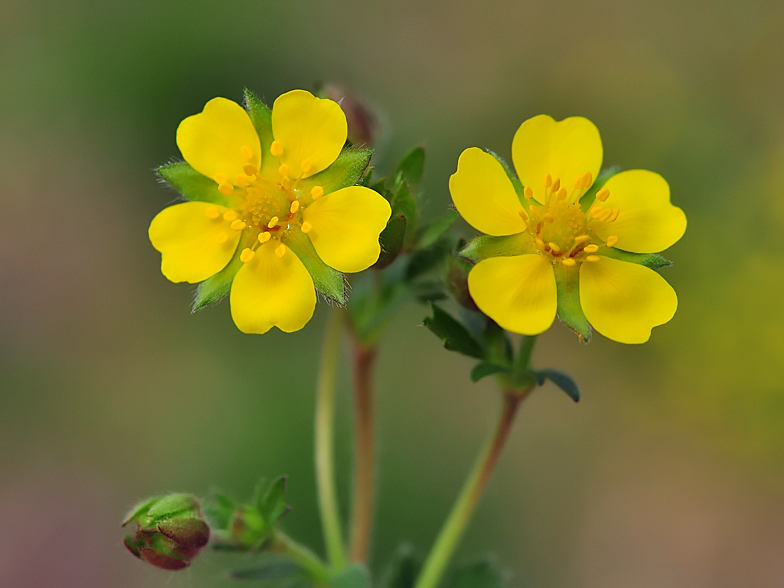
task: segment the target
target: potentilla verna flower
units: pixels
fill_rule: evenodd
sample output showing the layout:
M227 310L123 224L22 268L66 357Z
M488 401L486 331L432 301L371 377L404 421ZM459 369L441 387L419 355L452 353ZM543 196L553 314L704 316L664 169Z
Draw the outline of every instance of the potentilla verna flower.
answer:
M152 222L148 233L153 246L162 254L162 273L173 282L201 283L195 308L216 300L230 290L231 314L238 328L247 333L264 333L274 326L286 332L298 331L310 320L316 304L316 290L344 304L344 272L359 272L374 264L380 253L379 236L391 214L390 205L379 193L357 185L370 160L370 150L343 150L347 135L346 117L337 102L317 98L305 90L294 90L278 97L271 111L247 91L247 111L235 102L220 97L209 101L201 113L184 119L177 130L177 144L186 162L160 167L158 173L190 201L165 208Z
M476 264L469 273L468 283L471 296L482 311L507 330L528 335L538 334L549 328L557 316L584 339L590 339L591 326L606 337L624 343L642 343L649 339L652 327L666 323L674 316L678 300L673 288L654 270L670 263L656 254L677 242L685 232L687 218L681 209L671 205L669 185L659 174L642 170L624 171L611 176L605 183L597 182L604 152L599 133L591 121L577 116L558 122L543 114L523 122L515 135L512 147L513 162L519 178L515 178L494 155L473 147L461 153L456 173L451 176L449 187L455 206L468 223L488 236L477 237L461 253Z

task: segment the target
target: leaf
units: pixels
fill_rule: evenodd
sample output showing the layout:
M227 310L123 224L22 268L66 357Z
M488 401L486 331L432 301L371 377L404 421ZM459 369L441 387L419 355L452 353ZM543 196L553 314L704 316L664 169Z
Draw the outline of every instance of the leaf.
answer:
M285 579L304 579L302 568L292 560L287 557L279 555L266 555L262 563L256 566L249 568L230 571L230 578L236 580L277 581Z
M485 321L485 327L482 336L485 345L485 358L491 363L498 365L502 365L511 366L514 354L512 343L507 332L491 319L484 317Z
M219 272L198 285L192 307L192 313L200 310L209 305L219 301L230 292L231 285L236 274L244 264L239 257L245 248L252 247L256 240L259 231L249 229L242 232L237 248L232 258L226 266Z
M672 266L672 262L668 260L659 254L651 254L633 253L614 248L603 247L600 254L607 257L631 263L639 264L654 270L664 267Z
M228 198L218 191L216 182L198 172L185 162L179 162L161 166L156 169L157 174L166 182L178 191L188 200L207 202L225 206L229 205Z
M264 514L266 521L271 525L290 509L285 500L287 476L280 476L270 484L263 498L263 506L259 508Z
M581 197L580 202L581 209L585 212L594 202L596 193L600 190L609 179L621 171L621 166L612 166L601 171L588 191Z
M552 369L536 370L535 373L541 386L547 378L550 380L576 402L580 401L580 393L576 384L570 376L560 371Z
M341 306L345 306L347 297L347 283L344 275L326 264L321 260L307 235L299 231L289 231L285 236L284 241L303 263L310 274L317 291Z
M430 225L422 230L416 242L418 248L428 248L444 237L454 225L459 216L456 210L450 210L447 214L438 219Z
M326 194L348 187L356 185L361 181L369 166L373 150L352 148L343 150L335 161L326 169L310 177L300 180L299 189L304 192L309 192L315 186L321 186Z
M377 262L372 266L376 269L382 269L394 262L403 247L406 228L406 219L403 215L391 217L385 228L380 235L379 240L381 248L381 253Z
M405 182L407 182L409 186L414 187L418 186L423 174L425 161L425 149L421 145L413 149L403 157L396 170L394 175L400 174Z
M492 364L485 362L483 362L476 365L471 371L470 376L471 381L475 383L488 376L501 372L510 372L508 368Z
M504 580L503 575L496 565L488 561L481 561L460 567L452 576L451 580L448 584L448 588L503 588L504 584Z
M590 342L592 337L592 329L582 310L579 297L579 266L568 267L561 264L557 264L553 267L555 275L557 290L557 316L565 325L575 332L583 342Z
M500 237L484 235L477 237L469 242L459 253L459 255L475 263L488 258L503 256L517 256L537 252L536 244L529 233L525 232L514 235Z
M235 502L228 496L217 491L213 491L203 502L202 509L211 527L215 530L220 530L228 528L236 507Z
M407 266L405 279L409 282L434 269L445 261L449 254L450 248L448 244L443 241L440 241L430 248L414 252L410 257Z
M467 277L473 265L470 261L460 257L450 256L448 262L447 281L447 285L450 292L455 299L462 307L472 311L478 312L479 310L469 292Z
M421 559L410 545L401 545L396 551L391 562L387 566L385 571L382 576L379 584L379 588L413 588L420 571L422 563Z
M430 305L434 316L424 318L423 324L442 340L446 349L479 359L483 359L484 354L482 347L466 328L459 322L450 315L435 304Z
M393 194L391 201L392 211L392 216L402 216L406 218L406 226L405 243L407 244L412 241L416 231L418 219L418 209L417 204L406 182L400 182Z
M369 574L366 568L359 564L354 564L330 578L329 584L330 588L370 588L370 579Z

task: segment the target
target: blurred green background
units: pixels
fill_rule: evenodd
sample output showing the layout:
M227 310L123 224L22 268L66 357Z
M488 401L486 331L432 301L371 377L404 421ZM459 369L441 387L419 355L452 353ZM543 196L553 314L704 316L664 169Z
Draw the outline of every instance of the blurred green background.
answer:
M290 474L289 532L321 549L312 464L312 413L316 364L326 307L297 335L244 336L232 325L227 304L190 316L191 287L167 283L145 234L150 219L175 196L156 182L152 168L177 156L176 125L215 95L240 100L245 85L270 102L281 92L326 80L344 83L369 99L386 121L375 164L384 171L417 142L428 147L424 201L431 218L449 206L447 180L462 149L478 144L509 158L512 135L523 120L537 114L589 116L602 131L606 163L657 171L670 181L674 202L688 213L687 235L666 254L677 264L663 273L679 293L680 311L643 346L623 346L600 338L587 347L558 325L541 338L534 365L567 369L580 383L585 397L578 406L550 387L528 399L503 459L458 555L466 560L492 551L511 574L511 586L591 588L781 586L784 582L784 322L781 307L784 271L784 5L779 0L658 2L546 0L477 3L466 1L117 2L0 0L0 584L4 587L228 587L218 554L206 554L189 570L174 576L145 566L124 552L119 521L136 498L162 491L205 492L214 485L245 499L260 475ZM378 570L401 541L428 549L498 408L492 381L469 384L470 361L442 350L436 338L420 327L423 308L407 307L382 347L378 377L381 473L373 561ZM351 424L348 371L342 373L339 457L344 512L349 491Z

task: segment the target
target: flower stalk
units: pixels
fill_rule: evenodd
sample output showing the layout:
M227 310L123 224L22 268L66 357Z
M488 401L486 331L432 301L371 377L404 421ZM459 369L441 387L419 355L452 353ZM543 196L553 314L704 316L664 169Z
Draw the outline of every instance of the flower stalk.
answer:
M320 584L326 583L329 578L329 572L323 561L314 553L308 548L297 542L283 532L278 530L273 537L273 548L274 550L287 555L295 562L304 569L312 579Z

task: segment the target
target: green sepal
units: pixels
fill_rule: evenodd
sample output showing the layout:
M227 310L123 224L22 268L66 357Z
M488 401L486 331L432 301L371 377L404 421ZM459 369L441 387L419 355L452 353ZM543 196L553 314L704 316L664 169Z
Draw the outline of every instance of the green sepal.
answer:
M268 524L272 525L291 509L285 502L285 496L287 480L287 476L281 476L271 483L264 494L260 504L259 508Z
M348 187L356 185L361 181L369 166L373 150L368 149L352 148L343 150L334 162L326 169L310 177L300 180L299 189L304 193L309 193L314 186L321 186L326 194Z
M138 519L141 515L146 514L152 505L161 500L162 496L154 496L141 501L132 507L122 522L122 526L128 524L131 520Z
M476 382L488 376L496 374L500 372L510 372L509 368L485 362L481 362L473 368L470 374L470 378L472 382Z
M257 239L258 230L246 229L242 233L236 250L231 260L221 271L202 282L198 285L191 311L195 312L209 305L219 301L229 293L235 275L243 265L240 256L243 250L252 246Z
M435 304L431 304L433 316L424 318L423 325L429 329L444 342L444 347L448 350L453 351L478 359L484 359L484 353L481 345L467 329L465 326L452 317L452 316Z
M380 235L379 240L381 251L379 258L373 267L376 269L382 269L394 262L403 248L407 222L405 216L392 216Z
M397 548L392 560L387 566L379 582L379 588L413 588L420 571L422 564L421 558L410 545L404 544Z
M509 166L504 159L494 152L489 150L484 150L489 154L495 158L502 166L514 189L521 203L528 203L524 196L524 187L517 176ZM525 204L525 208L527 208L528 204Z
M580 398L580 393L576 384L572 378L566 374L560 371L552 369L545 369L543 370L536 370L535 372L539 385L543 385L545 380L549 380L562 390L575 402L579 402Z
M430 247L440 240L448 233L455 223L459 216L456 210L450 210L448 213L435 221L430 225L421 230L416 242L417 248L426 248Z
M663 267L671 266L672 262L659 254L647 254L627 252L620 249L605 247L600 250L600 255L610 258L641 265L653 270L657 270Z
M244 90L245 100L245 106L254 127L259 137L262 152L261 156L263 168L267 162L272 162L276 160L269 151L274 138L272 130L271 113L271 109L266 105L247 88Z
M579 295L579 265L569 267L557 263L553 268L555 276L557 291L557 316L563 323L577 334L580 339L587 343L591 341L592 335L592 329L581 307Z
M447 584L447 588L503 588L504 584L504 575L494 563L484 560L463 566L455 571Z
M459 253L459 255L475 263L491 257L510 256L514 256L537 253L536 245L532 237L526 232L502 237L484 235L477 237L469 242Z
M329 580L329 584L330 588L369 588L371 584L369 572L364 565L358 564L353 564L347 568L333 575Z
M580 199L580 206L583 211L587 211L593 203L595 198L596 193L600 190L609 179L621 171L621 167L616 165L600 171L595 181L589 189Z
M425 161L425 149L421 146L417 146L407 153L400 162L393 176L400 174L405 182L412 188L416 187L420 182L423 174Z
M198 513L199 509L199 503L197 499L191 495L185 494L170 494L159 498L155 503L149 506L146 516L151 524L161 520L192 513Z
M334 301L341 306L345 306L347 297L347 282L344 275L326 264L321 260L307 235L298 230L288 231L284 239L284 243L289 246L301 261L312 277L316 290L329 299Z
M214 489L203 502L203 509L205 516L213 529L221 530L226 529L229 525L237 505L232 498Z
M216 182L193 169L187 162L179 162L161 166L156 169L157 174L166 182L178 191L188 200L213 203L222 206L230 206L228 198L218 191L218 186Z
M469 292L467 279L469 273L473 266L471 262L461 257L454 256L450 256L448 264L447 275L447 285L450 292L458 304L467 309L478 312L479 310Z

